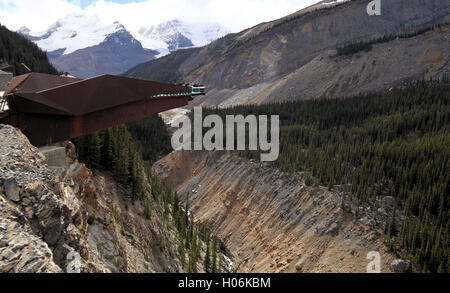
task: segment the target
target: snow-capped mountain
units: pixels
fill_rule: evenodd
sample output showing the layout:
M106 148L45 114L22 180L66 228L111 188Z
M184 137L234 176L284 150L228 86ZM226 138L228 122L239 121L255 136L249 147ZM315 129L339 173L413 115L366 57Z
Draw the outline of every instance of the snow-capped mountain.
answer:
M46 32L34 32L25 27L21 28L18 32L30 37L40 48L48 52L64 49L64 54L66 55L76 51L82 49L100 44L109 35L124 29L124 27L118 21L111 24L103 23L96 15L82 14L71 14L55 22Z
M136 32L129 32L120 22L108 23L104 22L95 15L82 13L68 15L50 26L48 30L43 32L35 32L23 26L18 32L35 42L40 48L46 51L51 62L60 70L84 78L106 73L111 74L119 74L139 64L180 49L201 46L205 45L223 36L229 32L218 24L204 23L188 23L177 20L170 21L148 28L143 28Z
M229 33L228 30L216 23L204 23L206 22L189 23L176 19L146 28L142 28L134 35L143 45L144 47L159 51L163 55L175 51L179 49L204 46Z
M120 74L132 67L144 62L154 59L158 52L146 49L127 31L123 29L106 36L105 40L97 45L78 50L66 55L55 56L49 55L53 57L52 61L57 68L82 78L86 78L96 76L103 74Z
M115 22L110 24L102 22L99 18L94 15L82 14L73 14L59 20L54 24L45 32L34 32L24 27L17 31L32 40L42 49L46 51L50 60L58 70L69 73L81 78L87 78L103 74L119 74L136 65L154 59L159 52L143 48L140 42L133 37L121 23Z
M329 5L340 4L340 3L349 1L351 0L326 0L322 1L316 4L321 5Z

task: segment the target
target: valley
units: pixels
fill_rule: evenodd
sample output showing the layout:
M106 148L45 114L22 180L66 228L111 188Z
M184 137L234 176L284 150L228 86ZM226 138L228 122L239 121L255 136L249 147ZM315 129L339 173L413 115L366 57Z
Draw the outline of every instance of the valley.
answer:
M248 115L279 114L283 121L280 131L280 154L277 160L269 163L259 162L262 150L253 151L245 150L231 153L176 151L156 163L152 169L189 205L199 221L206 221L211 229L217 233L234 255L246 254L245 262L249 262L248 271L269 272L278 267L292 272L292 261L301 262L306 247L299 244L289 245L289 241L301 241L315 231L315 236L329 235L328 240L340 244L353 237L355 241L370 238L372 242L363 247L377 246L372 251L378 251L377 243L385 247L384 253L410 261L409 271L444 272L446 266L448 242L446 189L448 185L447 165L450 154L445 146L449 144L448 127L449 97L448 78L441 81L412 83L404 87L382 92L338 99L324 99L277 104L242 106L218 110L214 109L204 110L204 118L214 114L223 118L235 114ZM316 266L308 267L307 272L324 270L335 271L337 267L345 271L345 259L333 260L336 265L328 267L316 259L331 261L332 257L320 245L314 247ZM268 261L268 250L286 254L287 263L279 264L281 257ZM354 223L364 233L343 232ZM250 250L242 250L248 245L253 245ZM341 232L347 235L338 241ZM335 255L344 256L349 254L342 252ZM223 138L228 142L228 135ZM285 245L285 250L278 252Z
M82 12L63 15L45 31L38 32L24 26L16 32L0 26L0 68L12 73L0 71L7 110L0 113L0 118L28 115L59 122L69 116L70 141L56 143L49 147L36 148L24 134L32 125L26 122L0 126L0 273L59 273L71 270L70 252L80 255L78 269L83 273L392 273L450 273L450 196L449 192L450 140L450 8L448 0L383 0L381 15L368 16L366 0L324 0L285 16L232 33L218 21L171 18L149 25L143 19L139 29L131 29L118 21L111 22L80 8ZM177 129L170 125L185 116L194 125L193 107L202 107L200 131L225 130L227 117L268 117L279 130L262 130L260 119L254 139L261 143L278 134L277 161L261 162L262 144L249 151L250 142L244 138L244 150L173 150L173 135ZM95 93L102 105L76 112L78 99L60 106L68 94L48 94L61 86L20 93L26 76L8 92L12 75L26 74L30 71L65 76L68 85L81 87L80 93ZM104 74L121 75L124 100L143 103L132 108L119 97L101 91L113 88L108 80L97 83L90 78ZM251 122L243 122L243 127L232 125L230 142L239 141L238 129L250 138ZM80 113L91 116L93 125L109 119L108 128L94 132ZM130 118L137 113L159 113L137 121ZM83 88L83 82L69 80L71 74L93 83ZM206 86L206 95L196 95L193 89ZM60 130L62 123L53 123L47 131ZM209 126L202 126L206 117L213 121ZM217 146L222 137L213 137ZM120 125L115 121L130 122Z
M380 251L382 258L382 272L392 272L391 263L394 258L380 241L380 233L364 225L340 208L341 200L339 193L327 191L324 187L313 187L305 185L305 176L285 173L263 164L241 158L226 152L174 152L154 165L152 170L179 194L183 203L188 201L197 221L206 222L211 231L218 236L230 252L234 263L231 271L252 273L261 272L308 273L321 272L365 272L369 261L365 259L370 251Z

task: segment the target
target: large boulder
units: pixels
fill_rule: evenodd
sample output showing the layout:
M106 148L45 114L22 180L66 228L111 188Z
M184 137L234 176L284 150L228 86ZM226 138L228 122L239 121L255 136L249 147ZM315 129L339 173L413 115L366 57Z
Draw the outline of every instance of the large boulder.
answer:
M8 178L3 182L5 192L8 199L14 202L18 202L20 201L20 197L19 188L15 179L13 178Z
M392 262L391 266L394 272L399 273L404 273L409 264L407 261L399 259L397 259Z

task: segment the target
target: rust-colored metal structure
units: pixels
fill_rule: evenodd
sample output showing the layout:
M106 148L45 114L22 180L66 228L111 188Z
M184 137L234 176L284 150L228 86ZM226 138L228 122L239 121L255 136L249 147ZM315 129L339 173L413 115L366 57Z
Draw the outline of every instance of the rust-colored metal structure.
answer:
M25 134L33 145L38 146L50 145L59 142L82 136L117 125L134 121L158 113L187 105L191 98L190 91L188 87L130 78L106 75L84 80L67 77L36 73L31 73L14 77L5 92L4 97L10 109L0 114L0 123L13 125Z

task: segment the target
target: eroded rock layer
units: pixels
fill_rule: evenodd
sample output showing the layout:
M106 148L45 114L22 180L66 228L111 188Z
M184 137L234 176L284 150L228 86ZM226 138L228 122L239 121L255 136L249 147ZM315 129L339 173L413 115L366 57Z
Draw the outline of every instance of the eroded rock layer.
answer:
M49 168L43 154L29 143L28 139L18 130L10 126L0 125L0 272L65 272L74 259L72 252L80 256L80 272L179 272L181 268L172 239L174 232L168 229L164 221L162 210L157 202L150 201L152 216L148 220L144 215L143 203L132 198L131 192L127 187L117 184L108 172L93 172L75 160L68 160L68 166L61 168ZM161 236L165 239L164 249L160 248ZM69 143L67 148L73 152L73 147Z
M242 158L227 152L185 152L173 152L173 153L159 161L153 168L155 173L176 190L183 201L189 200L190 209L195 215L196 221L205 221L214 234L218 236L228 250L234 261L233 270L240 272L366 272L369 261L367 257L369 252L375 251L381 254L381 272L390 272L393 259L381 241L381 232L363 224L359 219L341 209L341 195L322 187L306 186L302 174L294 175L287 174L269 166Z

